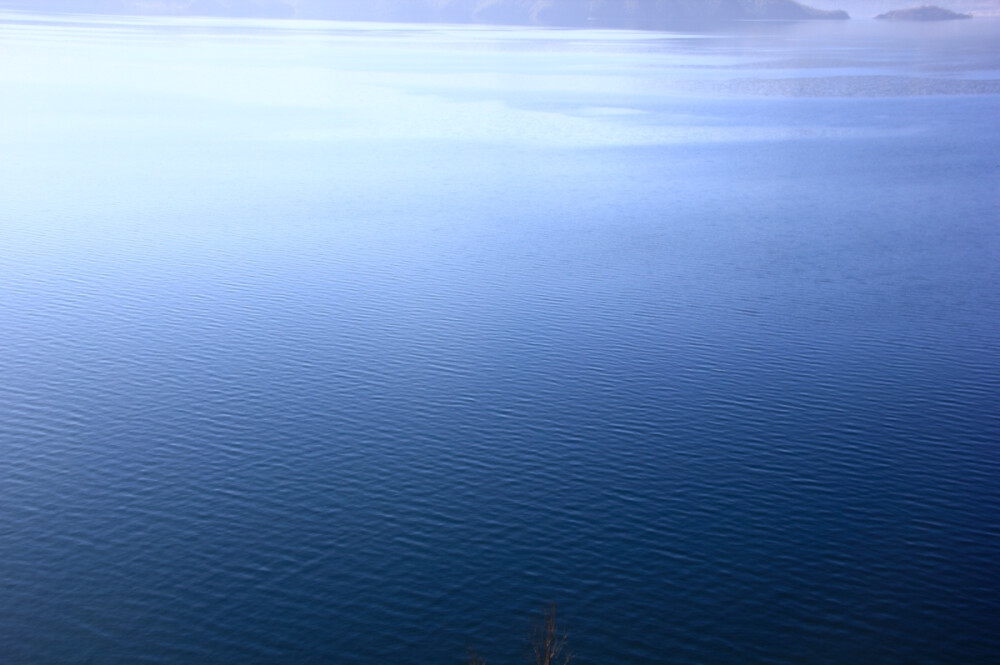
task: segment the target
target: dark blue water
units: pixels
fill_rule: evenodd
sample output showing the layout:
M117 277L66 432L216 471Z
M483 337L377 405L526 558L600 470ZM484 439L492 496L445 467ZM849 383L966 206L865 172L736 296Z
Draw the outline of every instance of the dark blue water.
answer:
M470 645L495 664L521 660L530 616L554 600L579 663L988 663L1000 660L1000 403L1000 26L982 19L957 26L767 26L705 36L257 23L46 20L6 14L0 30L0 663L460 663Z

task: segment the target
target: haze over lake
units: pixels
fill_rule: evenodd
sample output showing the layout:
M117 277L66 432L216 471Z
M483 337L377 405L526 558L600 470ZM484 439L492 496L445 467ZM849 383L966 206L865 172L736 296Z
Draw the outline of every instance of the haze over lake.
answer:
M745 22L708 32L677 33L299 21L51 15L0 12L0 661L13 664L257 663L460 664L471 645L492 664L521 662L529 617L556 601L578 663L989 663L1000 653L1000 454L1000 20L985 18L941 24Z

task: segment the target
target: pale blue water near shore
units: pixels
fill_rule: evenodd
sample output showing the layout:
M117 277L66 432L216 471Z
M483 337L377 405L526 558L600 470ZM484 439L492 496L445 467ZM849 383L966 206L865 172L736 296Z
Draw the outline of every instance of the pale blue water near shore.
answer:
M1000 607L1000 329L1000 26L986 19L931 26L854 21L832 25L758 24L707 35L292 23L53 18L0 16L0 657L3 663L460 663L469 644L494 663L518 662L529 615L556 600L579 663L997 663Z

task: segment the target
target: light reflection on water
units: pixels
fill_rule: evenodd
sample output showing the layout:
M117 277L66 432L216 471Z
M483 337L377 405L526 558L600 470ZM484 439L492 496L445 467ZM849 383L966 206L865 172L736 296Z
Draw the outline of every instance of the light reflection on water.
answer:
M515 661L529 612L556 599L583 662L984 662L998 647L990 618L996 614L998 382L997 53L988 21L954 27L752 25L711 35L290 23L5 16L0 26L0 179L5 183L0 224L0 497L0 650L12 662L458 662L471 643L492 662Z

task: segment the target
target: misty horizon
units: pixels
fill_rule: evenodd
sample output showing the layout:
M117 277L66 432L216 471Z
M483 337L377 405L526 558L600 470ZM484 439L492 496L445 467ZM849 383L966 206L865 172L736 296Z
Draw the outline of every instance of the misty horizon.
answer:
M748 0L728 0L714 10L691 0L660 0L657 6L671 9L658 18L648 17L614 18L608 13L609 9L626 3L613 0L550 0L531 2L520 0L498 0L495 4L476 0L384 0L375 4L364 0L0 0L0 9L48 12L116 13L143 15L207 16L356 20L429 21L473 21L483 23L535 23L573 26L578 23L599 27L669 28L722 20L757 18L813 18L794 8L803 7L828 12L844 10L853 18L870 18L886 11L912 7L922 4L897 0L819 0L799 3L792 0L773 0L774 10L740 9L758 6ZM939 4L943 7L982 16L1000 15L1000 3L996 0L956 0Z

